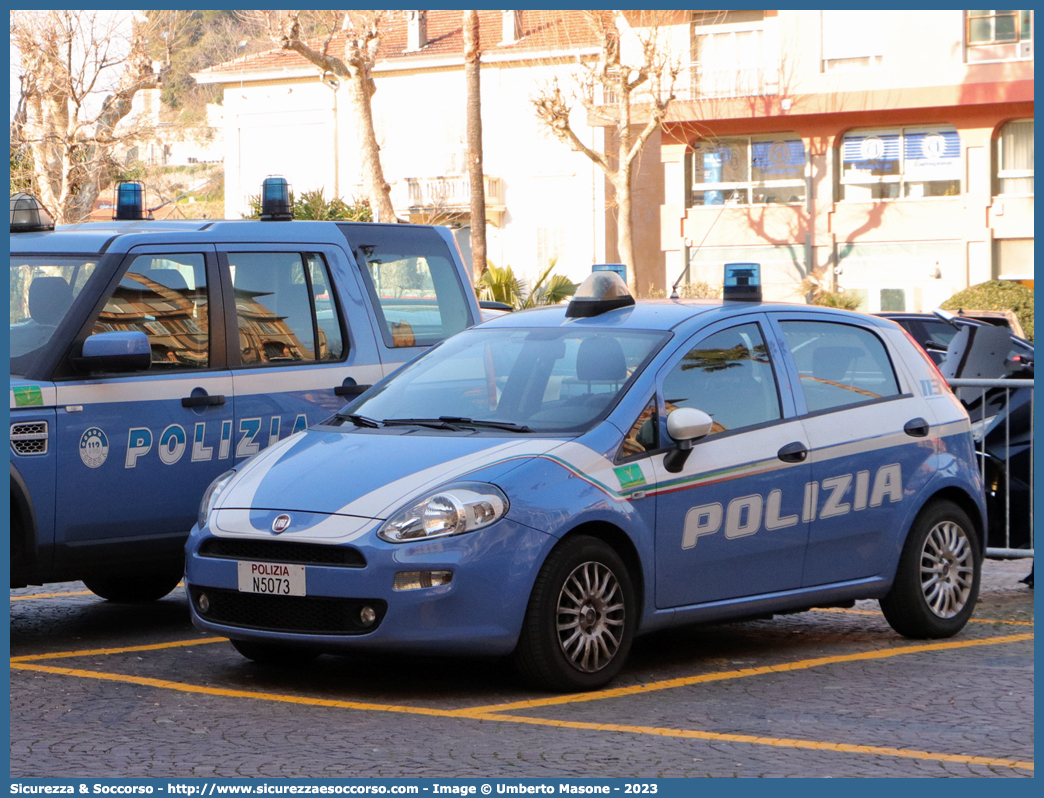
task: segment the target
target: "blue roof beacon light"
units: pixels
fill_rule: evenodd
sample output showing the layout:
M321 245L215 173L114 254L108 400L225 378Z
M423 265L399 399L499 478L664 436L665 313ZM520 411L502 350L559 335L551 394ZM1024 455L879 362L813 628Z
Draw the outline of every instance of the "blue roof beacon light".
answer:
M626 282L627 276L627 268L625 264L615 263L592 264L592 272L600 272L607 271L617 273L625 283Z
M124 221L139 221L145 218L144 211L144 185L138 181L126 181L118 183L116 190L116 201L113 219Z
M54 224L53 219L43 204L36 198L31 195L23 193L10 194L10 233L29 232L37 232L54 230Z
M567 318L586 318L595 316L610 310L634 305L635 301L622 278L613 271L597 271L588 276L577 290L569 304L565 314Z
M724 270L723 299L729 301L762 302L762 292L760 278L760 263L725 263Z
M269 176L262 182L261 197L261 210L260 221L286 221L293 220L293 210L290 198L290 190L288 182L283 176Z

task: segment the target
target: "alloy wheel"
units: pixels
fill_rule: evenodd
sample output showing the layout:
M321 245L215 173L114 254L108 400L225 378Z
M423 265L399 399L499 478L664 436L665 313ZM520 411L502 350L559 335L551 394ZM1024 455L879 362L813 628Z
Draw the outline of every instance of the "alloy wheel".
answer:
M962 527L953 521L946 520L935 525L927 535L922 552L920 570L923 595L930 610L939 618L953 618L965 607L972 593L974 568L974 554L970 540Z
M611 569L601 562L590 561L577 566L565 581L559 595L557 605L557 633L561 649L572 666L585 673L594 673L607 666L615 657L622 641L625 623L625 605L620 584Z

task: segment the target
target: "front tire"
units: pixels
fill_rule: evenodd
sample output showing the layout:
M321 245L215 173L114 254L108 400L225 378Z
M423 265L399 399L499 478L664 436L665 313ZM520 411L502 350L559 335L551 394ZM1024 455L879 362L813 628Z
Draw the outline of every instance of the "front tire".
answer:
M893 585L888 594L880 600L880 606L890 626L901 635L916 639L952 637L963 628L974 610L980 585L982 554L977 534L969 517L961 508L949 501L938 501L923 509L915 521L903 549Z
M180 565L177 569L173 568L157 572L100 576L84 579L84 584L94 593L102 598L115 603L147 603L161 599L172 591L182 579L183 570Z
M619 555L607 544L591 536L577 536L565 539L549 555L538 576L531 595L518 644L514 655L517 667L526 680L538 687L556 691L580 691L596 689L610 682L621 669L628 655L637 621L636 602L628 570Z

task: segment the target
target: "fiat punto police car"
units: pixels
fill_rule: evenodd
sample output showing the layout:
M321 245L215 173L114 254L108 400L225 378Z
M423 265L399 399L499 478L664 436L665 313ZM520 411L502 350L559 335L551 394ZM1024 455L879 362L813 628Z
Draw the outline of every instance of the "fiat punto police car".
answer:
M523 673L539 686L561 690L591 690L619 672L635 635L677 624L747 617L879 599L888 622L903 635L928 638L955 635L967 622L977 599L985 514L967 415L927 357L893 322L835 309L760 303L756 265L730 266L724 302L686 303L667 300L635 303L617 274L593 273L568 305L505 315L449 339L314 428L289 437L216 480L207 492L186 551L192 621L201 629L229 637L242 655L260 662L301 661L322 652L374 649L514 656Z
M479 321L479 308L453 238L447 229L407 225L290 221L285 180L265 181L265 221L143 221L140 191L119 192L119 212L131 220L54 227L37 201L25 195L11 197L10 362L11 535L12 587L81 578L95 593L112 600L149 600L166 595L182 578L185 542L207 484L231 466L333 413L348 399L442 339Z

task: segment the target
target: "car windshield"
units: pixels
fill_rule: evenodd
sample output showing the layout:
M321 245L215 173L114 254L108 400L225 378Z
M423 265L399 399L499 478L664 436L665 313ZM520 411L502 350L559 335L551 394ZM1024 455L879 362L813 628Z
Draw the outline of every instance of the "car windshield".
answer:
M465 420L499 423L501 429L518 424L518 432L580 433L609 411L669 334L657 331L540 328L536 329L477 329L457 335L401 371L377 391L352 404L346 412L380 422L403 419L437 421L441 418L453 426L467 425ZM485 428L496 428L491 424L476 424Z
M12 254L10 280L10 374L24 376L48 345L56 328L95 270L97 260L74 256L28 256Z

